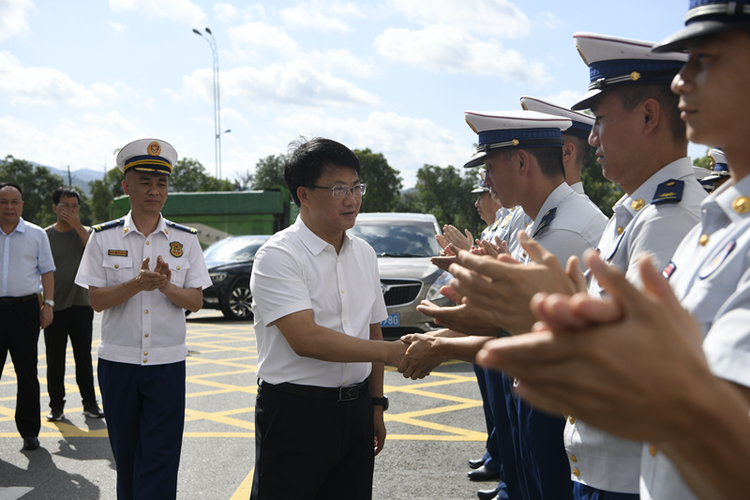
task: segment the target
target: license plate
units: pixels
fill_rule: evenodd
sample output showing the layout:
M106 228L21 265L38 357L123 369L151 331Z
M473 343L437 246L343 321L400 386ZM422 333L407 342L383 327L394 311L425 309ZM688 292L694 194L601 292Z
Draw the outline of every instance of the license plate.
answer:
M398 327L400 324L400 313L394 313L389 315L387 319L382 321L381 323L381 327Z

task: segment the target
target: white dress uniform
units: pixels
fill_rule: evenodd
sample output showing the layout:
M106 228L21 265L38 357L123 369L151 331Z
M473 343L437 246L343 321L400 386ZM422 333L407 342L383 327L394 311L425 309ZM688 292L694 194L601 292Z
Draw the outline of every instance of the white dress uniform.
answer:
M608 220L595 205L586 198L575 193L564 181L550 194L543 204L536 219L524 229L545 248L556 256L564 268L566 266L568 258L575 255L581 258L583 253L586 249L594 247L601 237ZM530 260L520 244L514 250L513 257L522 263L526 263Z
M501 207L496 213L494 223L483 230L480 236L480 240L482 240L494 243L494 237L501 229L501 225L503 221L509 215L510 211L504 207Z
M643 253L650 253L658 269L663 269L671 259L677 246L682 239L699 221L700 205L706 194L694 176L690 158L682 158L671 163L652 176L631 195L625 195L614 205L614 214L607 225L598 247L604 260L624 270L628 281L641 287L640 275L636 265L637 257ZM570 462L573 479L601 490L634 494L638 494L642 443L622 439L581 422L573 416L569 419L565 430L564 439ZM676 192L673 188L682 185L681 201L675 203L660 201L660 195ZM605 291L592 275L589 285L589 292L592 297L600 297Z
M195 230L169 222L161 216L155 231L147 236L138 232L129 212L124 218L105 224L95 226L85 250L75 281L80 286L111 287L131 280L139 274L142 261L150 257L149 268L153 271L159 255L170 267L172 284L181 288L208 288L211 282ZM179 362L187 359L185 311L159 291L141 291L120 305L104 310L98 356L109 361L147 366Z
M734 185L726 184L710 195L702 204L701 223L692 230L684 240L664 272L682 305L701 326L704 336L703 349L713 373L718 377L750 388L750 315L750 259L750 175ZM697 498L683 480L671 461L652 445L645 443L642 449L641 482L640 497L647 500L675 499L688 500Z

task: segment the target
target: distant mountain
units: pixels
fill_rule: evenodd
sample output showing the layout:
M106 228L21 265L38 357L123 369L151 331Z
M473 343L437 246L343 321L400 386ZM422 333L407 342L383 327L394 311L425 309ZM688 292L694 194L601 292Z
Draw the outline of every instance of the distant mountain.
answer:
M89 182L96 180L102 180L104 176L104 171L97 171L89 169L80 169L78 170L71 170L70 175L71 185L80 187L85 193L87 197L90 195L90 189ZM68 185L68 171L51 167L46 167L53 173L63 178L65 184Z

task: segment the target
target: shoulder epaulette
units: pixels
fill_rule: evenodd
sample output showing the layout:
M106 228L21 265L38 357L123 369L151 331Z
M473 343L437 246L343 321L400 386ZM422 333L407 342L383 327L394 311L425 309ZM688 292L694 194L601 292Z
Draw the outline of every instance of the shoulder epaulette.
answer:
M545 228L549 226L554 219L556 214L556 207L549 210L543 217L539 225L536 229L532 237L534 238Z
M651 203L655 204L671 202L675 203L681 201L684 188L684 181L672 179L658 185Z
M125 222L124 218L111 221L102 224L98 224L93 226L92 227L95 232L99 232L102 231L123 225Z
M498 226L501 222L501 219L496 219L493 224L490 226L490 230L496 230Z
M501 224L501 228L505 228L508 224L512 218L513 214L511 213L509 213L503 220Z
M192 234L197 234L197 229L186 226L179 224L166 220L165 221L166 225L175 229L191 233Z

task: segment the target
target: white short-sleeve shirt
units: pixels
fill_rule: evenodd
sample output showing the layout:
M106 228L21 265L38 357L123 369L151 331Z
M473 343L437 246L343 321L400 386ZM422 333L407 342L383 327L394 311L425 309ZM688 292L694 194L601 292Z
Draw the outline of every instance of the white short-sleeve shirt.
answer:
M669 266L670 284L682 305L701 326L704 336L703 349L712 371L716 376L750 388L750 272L750 212L740 213L733 208L735 201L743 199L750 204L750 175L736 184L726 183L709 196L702 204L701 223L692 230L680 245ZM683 480L673 463L655 447L647 443L642 447L641 480L641 498L657 500L678 498L688 500L697 499Z
M682 238L699 222L700 203L707 195L695 178L690 158L682 158L667 165L656 173L630 195L623 196L614 207L614 214L607 225L598 246L603 260L625 271L628 281L641 288L640 275L636 265L638 256L644 252L650 253L658 269L663 269L672 257ZM623 439L588 425L579 419L568 419L564 433L564 442L572 470L571 479L604 491L633 494L638 494L641 463L642 443ZM681 201L674 203L651 204L660 185L672 179L684 182ZM593 276L588 289L591 297L600 297L604 291Z
M96 226L87 243L75 281L78 285L88 289L90 285L100 288L115 286L126 282L138 276L144 258L149 258L149 269L154 270L159 255L170 267L172 284L178 287L204 289L212 285L204 260L201 247L195 234L167 225L167 221L161 216L155 231L146 237L138 231L129 214L117 222ZM98 357L110 361L147 366L173 363L185 360L187 354L185 312L158 290L140 292L120 305L103 310L101 339L98 349Z
M344 242L338 255L334 247L317 236L298 218L294 225L276 234L266 242L256 254L251 277L255 330L258 348L258 362L257 377L270 384L291 383L324 387L339 387L359 383L366 379L371 371L371 363L339 363L298 356L291 348L283 335L273 323L277 320L295 312L312 309L316 324L350 336L365 339L370 339L370 325L379 323L388 317L381 288L376 253L365 241L345 233Z

